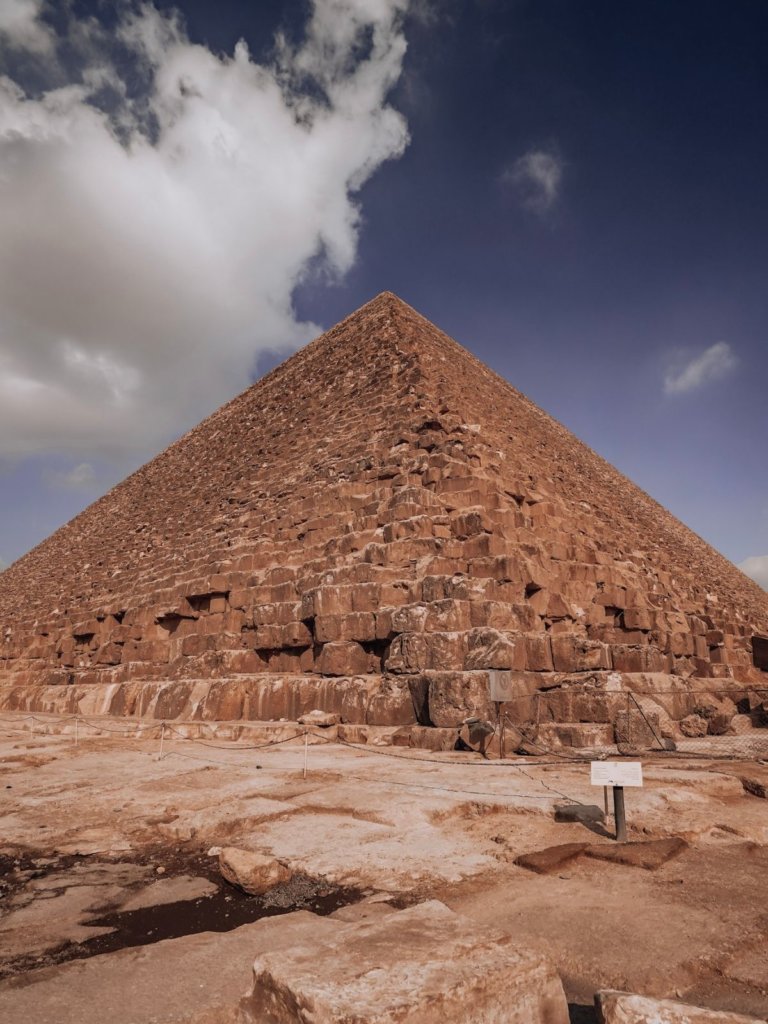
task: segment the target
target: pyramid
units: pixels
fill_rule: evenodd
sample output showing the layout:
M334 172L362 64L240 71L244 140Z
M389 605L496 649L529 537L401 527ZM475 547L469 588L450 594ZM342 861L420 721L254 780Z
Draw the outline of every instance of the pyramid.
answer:
M394 295L383 293L293 356L188 433L0 575L0 707L218 721L295 719L313 708L334 712L348 725L453 730L468 716L490 714L489 675L504 672L512 719L530 717L529 696L558 694L547 706L561 742L569 742L568 725L592 723L602 737L613 722L609 695L617 690L686 693L701 685L745 691L768 681L753 648L753 637L768 636L768 594L538 407Z

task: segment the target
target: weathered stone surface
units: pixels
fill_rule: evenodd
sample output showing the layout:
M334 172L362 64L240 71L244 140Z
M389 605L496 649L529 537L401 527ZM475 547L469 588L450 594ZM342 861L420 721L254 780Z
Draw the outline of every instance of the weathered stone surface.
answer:
M540 676L536 692L556 689L563 674L587 680L617 674L639 679L624 688L657 695L661 735L675 738L679 721L697 713L714 737L768 722L764 701L765 674L752 663L752 637L768 634L768 600L764 592L554 422L396 297L384 293L235 399L2 574L0 593L0 706L185 719L294 719L316 707L351 723L453 727L469 715L489 713L480 675L492 669ZM617 702L569 683L542 708L549 724L586 726L616 722ZM534 690L505 709L519 728L537 717ZM714 704L698 703L693 690L711 690L715 680L722 689ZM385 679L403 676L411 690L411 710L402 686ZM346 374L352 352L359 372Z
M224 847L219 854L219 868L223 877L232 884L253 895L260 895L279 884L288 881L292 875L291 869L287 865L272 857L235 847Z
M599 992L595 998L599 1024L760 1024L758 1018L717 1010L706 1009L668 1000L660 1000L623 992L605 990Z
M277 955L260 955L254 963L254 991L242 1003L246 1019L261 1024L295 1024L299 1020L328 1024L347 1021L363 1024L537 1024L568 1024L568 1010L562 985L553 968L543 958L515 948L512 938L472 925L435 900L402 911L341 925L331 941L321 946L313 940Z

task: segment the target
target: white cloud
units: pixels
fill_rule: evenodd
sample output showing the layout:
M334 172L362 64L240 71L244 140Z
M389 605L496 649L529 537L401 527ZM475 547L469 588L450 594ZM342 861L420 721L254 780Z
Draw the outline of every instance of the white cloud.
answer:
M502 181L513 186L522 204L527 208L542 214L550 210L559 198L563 174L563 162L557 154L543 150L531 150L519 158L502 173Z
M750 557L738 564L739 568L768 592L768 555L762 556L754 556Z
M93 488L97 481L96 473L92 464L83 461L67 471L52 471L47 469L44 473L44 477L49 484L54 487L72 490L87 489Z
M678 394L695 390L710 382L723 378L735 369L738 364L738 360L730 345L724 342L718 342L692 357L679 352L672 357L672 362L664 377L664 391L668 394Z
M290 351L320 331L315 324L298 322L292 308L292 292L311 266L335 277L345 274L355 259L360 218L354 194L383 161L400 156L408 140L404 119L386 100L399 75L406 46L401 21L409 0L314 0L303 43L293 46L279 40L272 63L255 63L243 41L229 57L192 43L177 19L145 4L125 14L109 37L94 21L68 24L67 51L81 54L81 71L64 86L58 81L42 94L27 95L23 83L0 77L0 423L0 457L52 453L110 457L155 448L247 386L257 353L265 349ZM40 2L0 0L6 33L33 58L48 30L29 11L40 12ZM53 53L38 65L62 74L56 38ZM131 91L143 77L149 83L143 95Z
M0 40L10 47L45 54L49 53L53 48L53 37L49 29L40 21L39 16L42 6L42 0L0 0Z

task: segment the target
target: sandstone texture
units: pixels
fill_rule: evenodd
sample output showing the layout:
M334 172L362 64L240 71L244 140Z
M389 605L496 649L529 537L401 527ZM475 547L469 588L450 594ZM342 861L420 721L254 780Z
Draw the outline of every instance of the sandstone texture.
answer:
M219 854L219 866L222 876L229 882L251 895L261 895L278 884L288 881L292 875L290 868L285 864L274 858L255 852L234 847L224 847Z
M539 408L395 296L385 292L249 388L1 574L0 596L0 709L208 721L291 720L317 710L336 716L344 726L459 729L467 717L495 718L488 694L489 672L506 674L511 694L503 709L511 724L533 732L545 746L659 745L661 740L727 736L767 725L767 673L754 665L753 637L768 636L768 595ZM696 698L704 688L718 693L708 704Z
M340 1021L368 1024L439 1024L452 1021L468 1024L567 1024L569 1017L563 986L553 967L544 959L516 948L509 936L471 926L441 903L433 900L394 914L342 925L319 949L315 939L277 954L265 954L255 960L253 993L243 1003L246 1019L257 1024L335 1024Z
M701 1008L667 1000L658 1000L628 993L612 991L604 991L597 994L596 1005L600 1024L765 1024L755 1017Z

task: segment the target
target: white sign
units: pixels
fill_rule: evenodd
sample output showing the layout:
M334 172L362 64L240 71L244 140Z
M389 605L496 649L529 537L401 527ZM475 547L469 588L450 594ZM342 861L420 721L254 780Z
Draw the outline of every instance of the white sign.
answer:
M627 762L593 761L591 765L591 784L597 786L642 787L643 783L641 762Z
M505 702L513 700L520 696L519 687L515 688L514 681L515 678L511 672L507 670L488 670L490 700L498 702Z

